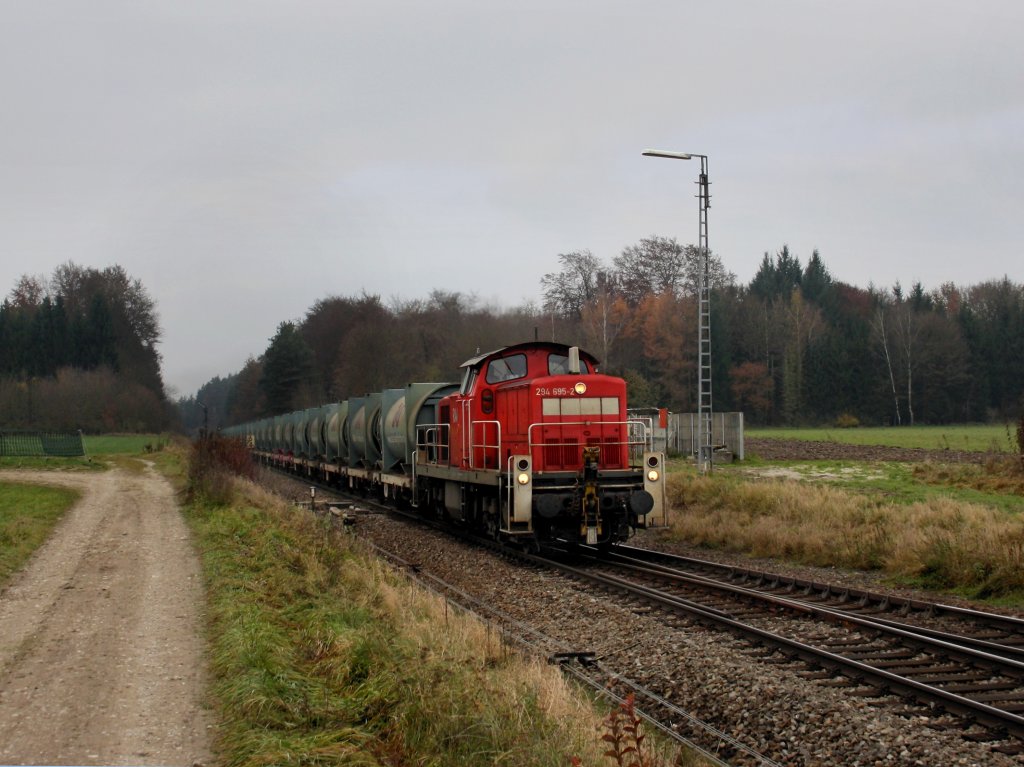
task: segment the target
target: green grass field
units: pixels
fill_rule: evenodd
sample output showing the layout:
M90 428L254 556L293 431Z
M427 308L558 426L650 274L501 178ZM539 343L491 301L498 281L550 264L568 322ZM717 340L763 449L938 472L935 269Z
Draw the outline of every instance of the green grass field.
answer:
M84 444L88 456L103 455L141 454L163 449L169 442L168 435L148 434L121 434L119 435L84 435Z
M834 428L751 428L745 430L745 437L752 438L787 439L832 442L846 444L979 452L1016 452L1015 425L966 425L928 426Z
M63 488L0 482L0 584L4 583L9 576L18 570L44 540L66 511L79 497L75 491Z

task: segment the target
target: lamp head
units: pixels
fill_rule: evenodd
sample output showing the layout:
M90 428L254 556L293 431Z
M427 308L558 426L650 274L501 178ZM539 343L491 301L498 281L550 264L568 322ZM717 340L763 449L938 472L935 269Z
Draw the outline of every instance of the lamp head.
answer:
M692 155L687 153L670 152L659 150L649 150L642 151L642 156L659 157L673 159L688 160L692 159Z

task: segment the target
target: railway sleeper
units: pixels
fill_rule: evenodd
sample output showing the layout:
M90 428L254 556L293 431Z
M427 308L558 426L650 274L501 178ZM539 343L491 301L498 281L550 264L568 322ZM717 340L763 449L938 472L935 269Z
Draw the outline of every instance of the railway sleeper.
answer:
M965 672L961 670L960 673L923 673L912 677L915 681L933 686L938 685L956 684L975 681L981 681L992 680L993 675L985 671Z
M825 646L832 648L853 647L866 647L871 640L863 637L848 637L846 638L835 638L824 642Z
M1003 692L992 692L971 694L971 699L982 702L990 702L1003 701L1008 704L1024 702L1024 693L1012 693L1005 691ZM1002 708L1002 705L996 705L997 708Z
M934 659L926 658L913 658L905 660L896 659L891 661L882 660L872 664L872 666L881 670L887 670L901 676L911 676L916 673L922 673L929 672L935 668L935 663ZM948 667L952 670L960 667Z
M872 699L889 697L892 693L887 688L880 686L875 686L867 684L863 684L847 691L846 694L853 697L866 698Z
M856 650L843 653L844 657L853 660L858 660L863 662L867 662L876 660L880 661L895 660L905 660L913 658L918 655L917 651L905 648L899 648L895 649L891 646L883 646L881 647L867 647L862 650Z
M980 684L960 685L954 684L944 688L950 692L971 692L971 699L980 701L991 700L1014 700L1019 699L1024 700L1024 692L1007 693L1011 690L1020 690L1020 685L1010 680L1004 681L993 681Z
M992 746L992 751L998 752L1006 755L1015 756L1024 753L1024 746L1017 741L1006 741L998 745Z

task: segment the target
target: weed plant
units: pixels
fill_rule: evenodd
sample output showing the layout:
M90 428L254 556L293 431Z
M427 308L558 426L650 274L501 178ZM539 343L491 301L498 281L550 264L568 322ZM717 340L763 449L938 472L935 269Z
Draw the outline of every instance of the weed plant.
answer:
M810 565L876 570L935 588L960 590L978 597L1001 597L1024 594L1024 518L984 506L936 496L908 504L891 503L885 499L846 492L835 487L791 481L745 481L721 472L710 477L669 476L669 495L674 511L669 536L689 542L764 557L782 558Z
M605 748L603 755L608 763L621 767L693 767L707 763L690 750L665 748L651 742L645 731L645 724L635 707L635 697L631 692L619 705L614 707L602 723L603 732L601 740ZM579 756L572 756L571 767L584 767L585 763Z
M519 765L567 765L569 754L581 754L589 763L602 764L600 744L595 737L600 717L572 693L554 667L525 661L507 649L495 632L472 618L454 613L440 598L422 592L362 550L358 541L244 480L230 482L227 494L213 498L207 489L195 492L187 513L201 551L208 594L214 695L220 712L219 753L224 765L316 764ZM192 470L192 478L208 483L210 472Z

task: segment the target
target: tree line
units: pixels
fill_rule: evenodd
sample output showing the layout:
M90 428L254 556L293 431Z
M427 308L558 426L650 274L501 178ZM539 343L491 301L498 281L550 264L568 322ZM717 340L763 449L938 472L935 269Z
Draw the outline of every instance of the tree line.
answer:
M775 253L765 253L750 284L741 284L711 255L712 314L711 323L714 404L717 410L742 410L756 423L787 425L831 423L906 424L982 421L1012 417L1020 410L1024 388L1024 287L1005 278L960 288L949 282L929 291L922 285L861 288L834 280L818 250L805 263L785 245ZM575 326L578 335L605 359L605 366L633 382L633 402L694 410L697 387L697 300L700 253L671 239L651 236L628 248L606 265L584 250L559 256L560 269L543 277L544 309Z
M157 347L161 334L154 302L141 282L116 265L100 270L69 262L57 267L51 277L23 275L0 306L0 423L6 428L35 429L82 429L86 431L142 431L167 429L175 416L165 396Z
M206 421L211 429L335 401L416 381L457 381L460 364L477 351L486 351L535 337L542 319L535 307L506 309L482 306L473 295L435 290L426 299L384 302L379 295L331 296L316 301L301 320L281 322L263 353L249 358L239 372L210 380L192 397L181 398L178 403L186 430L200 428Z
M583 250L558 255L556 268L540 279L542 302L510 309L480 305L475 296L434 290L426 299L384 303L378 295L330 296L315 302L300 320L282 322L262 353L252 356L238 373L212 380L179 404L187 428L203 425L203 405L211 428L304 408L414 381L457 381L459 363L476 353L535 338L579 344L602 359L602 370L628 379L632 407L665 406L677 411L695 410L697 387L697 288L703 259L696 248L654 235L624 249L608 263ZM861 288L834 280L817 250L805 263L786 246L764 256L750 284L742 284L711 254L713 391L715 410L743 410L753 423L776 424L847 423L898 424L982 421L1012 417L1019 409L1024 388L1024 286L1003 279L960 288L948 283L929 291L921 285Z

